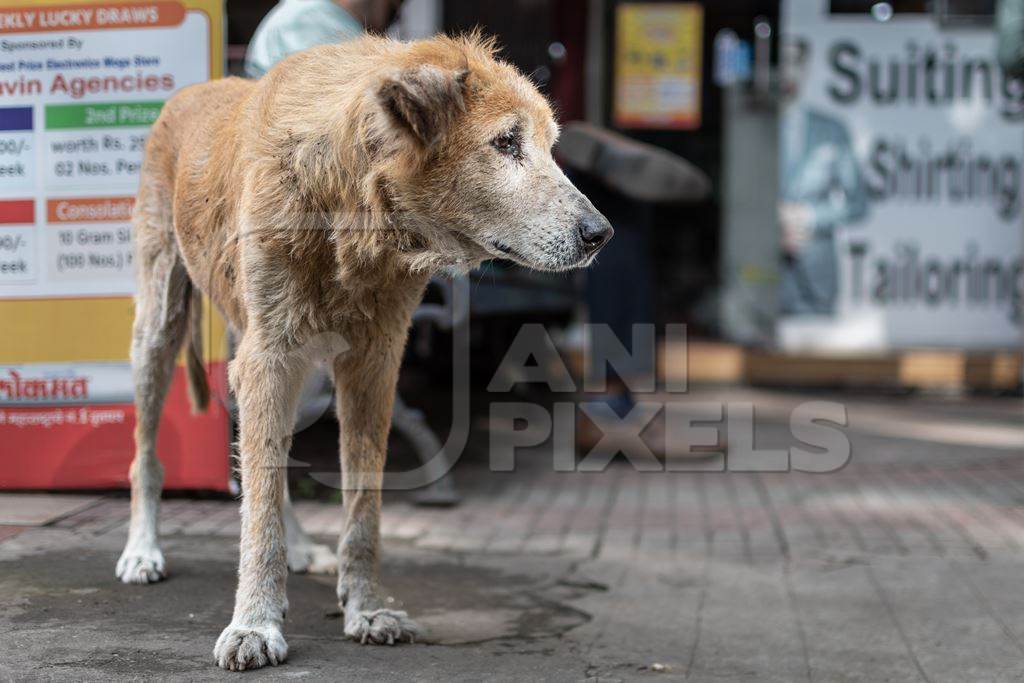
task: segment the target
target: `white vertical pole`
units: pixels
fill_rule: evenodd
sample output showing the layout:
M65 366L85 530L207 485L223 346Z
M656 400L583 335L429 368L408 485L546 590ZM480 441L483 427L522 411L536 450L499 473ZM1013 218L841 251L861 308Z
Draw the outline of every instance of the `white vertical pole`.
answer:
M606 86L605 71L606 51L605 26L606 0L589 0L588 7L586 42L586 56L584 76L585 84L585 120L596 125L606 125L604 107Z
M412 40L430 37L442 30L442 11L441 0L407 0L403 5L397 28L399 38L403 40Z

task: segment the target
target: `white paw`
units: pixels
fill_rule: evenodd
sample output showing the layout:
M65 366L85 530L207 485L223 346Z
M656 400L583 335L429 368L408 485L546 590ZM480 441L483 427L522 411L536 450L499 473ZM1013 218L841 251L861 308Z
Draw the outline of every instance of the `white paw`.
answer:
M406 641L413 643L421 631L418 625L410 619L405 611L399 611L384 609L356 612L350 617L346 614L344 631L345 635L364 644L382 644L393 645L398 642Z
M288 568L295 573L304 573L334 575L338 572L338 561L337 556L328 546L319 544L309 544L288 550Z
M232 671L241 671L261 668L269 664L275 666L285 661L288 653L288 646L279 627L272 625L259 627L239 626L232 624L227 627L219 637L214 650L214 656L219 667Z
M156 546L142 547L129 547L125 548L116 566L116 577L126 584L146 584L158 582L165 577L165 562L161 551Z

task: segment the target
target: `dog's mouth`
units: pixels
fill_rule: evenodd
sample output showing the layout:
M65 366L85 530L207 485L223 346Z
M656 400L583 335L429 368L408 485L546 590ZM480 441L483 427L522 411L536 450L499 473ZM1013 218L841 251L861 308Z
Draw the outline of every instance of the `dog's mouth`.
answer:
M490 245L492 250L497 256L515 261L523 265L532 265L531 260L515 249L507 244L499 240L491 240Z
M495 257L511 261L525 267L537 270L551 272L562 272L586 267L591 264L596 256L597 252L586 254L579 262L557 263L536 260L530 258L505 242L498 240L489 240L487 244L489 250Z

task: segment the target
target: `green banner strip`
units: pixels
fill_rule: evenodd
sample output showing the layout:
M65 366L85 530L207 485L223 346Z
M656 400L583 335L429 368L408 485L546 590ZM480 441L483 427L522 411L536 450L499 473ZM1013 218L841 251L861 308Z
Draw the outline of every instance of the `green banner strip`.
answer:
M164 102L126 102L128 103L72 104L47 105L45 109L45 126L47 130L94 128L107 127L133 127L148 126L156 121Z

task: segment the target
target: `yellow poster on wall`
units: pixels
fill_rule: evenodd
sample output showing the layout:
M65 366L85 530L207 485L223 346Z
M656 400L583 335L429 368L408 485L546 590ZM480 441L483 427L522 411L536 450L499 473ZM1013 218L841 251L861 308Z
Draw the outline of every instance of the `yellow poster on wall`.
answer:
M129 360L135 283L131 216L148 132L167 100L179 89L223 76L225 34L223 0L0 0L0 326L0 488L108 488L125 485L133 447L133 384ZM229 416L222 402L202 416L190 417L180 368L167 401L157 445L169 488L224 489L228 485ZM225 364L222 325L206 324L211 383L221 387Z
M613 120L618 128L636 128L690 130L699 128L701 124L702 53L703 45L703 7L696 3L636 3L617 6Z

